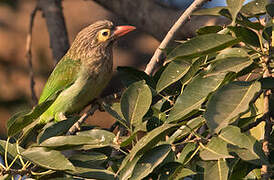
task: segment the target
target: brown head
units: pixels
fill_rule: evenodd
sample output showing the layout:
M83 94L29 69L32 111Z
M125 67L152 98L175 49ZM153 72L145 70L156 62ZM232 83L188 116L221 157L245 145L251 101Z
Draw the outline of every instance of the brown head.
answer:
M113 23L107 20L102 20L104 21L98 21L90 25L79 32L74 41L68 53L74 57L76 58L79 57L79 58L84 56L85 57L89 56L95 53L94 51L106 51L112 47L113 42L119 38L120 37L135 29L135 27L133 26L114 26Z

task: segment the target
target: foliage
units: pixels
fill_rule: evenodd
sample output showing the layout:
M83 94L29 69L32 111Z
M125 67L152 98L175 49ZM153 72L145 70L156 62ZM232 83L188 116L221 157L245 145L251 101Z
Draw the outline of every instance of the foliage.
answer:
M273 17L273 5L266 5L265 0L255 0L243 6L243 1L228 0L228 7L222 7L204 10L194 13L198 15L208 15L223 16L233 21L228 27L214 26L203 27L197 31L197 36L187 41L180 41L178 46L168 51L165 66L159 69L154 76L150 76L141 71L126 67L121 67L117 70L123 74L123 82L126 87L119 103L104 106L105 110L127 129L127 135L119 137L112 132L98 128L86 126L83 130L73 135L65 135L68 130L79 117L70 117L65 121L50 123L43 127L34 126L35 120L54 100L58 94L52 97L29 112L18 113L8 121L8 133L9 137L7 141L0 141L0 151L5 160L5 164L1 166L2 172L8 180L14 174L26 175L38 179L81 179L85 178L102 179L181 179L188 176L194 179L244 179L260 177L260 169L262 165L274 164L266 156L262 150L262 139L253 134L264 132L259 124L251 129L247 128L262 117L261 95L263 91L274 88L274 78L263 78L262 74L265 70L264 58L269 54L267 43L272 35L271 25L253 21L249 18L259 18L269 12ZM271 62L268 67L273 68ZM270 154L274 154L273 147Z

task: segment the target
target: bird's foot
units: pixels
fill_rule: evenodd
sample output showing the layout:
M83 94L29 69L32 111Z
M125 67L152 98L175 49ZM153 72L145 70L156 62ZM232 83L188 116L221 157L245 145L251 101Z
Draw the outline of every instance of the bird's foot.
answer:
M66 120L67 118L63 112L59 112L61 113L56 114L55 119L55 121L59 122L60 121Z

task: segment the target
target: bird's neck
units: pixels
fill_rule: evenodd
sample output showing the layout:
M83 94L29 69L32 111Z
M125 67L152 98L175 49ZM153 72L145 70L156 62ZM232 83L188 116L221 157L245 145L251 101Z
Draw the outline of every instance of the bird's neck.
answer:
M94 59L94 60L102 58L106 56L112 55L112 43L107 45L102 44L95 46L89 44L79 43L81 44L77 43L78 44L73 43L66 55L68 57L72 59L80 59L81 61L83 60Z

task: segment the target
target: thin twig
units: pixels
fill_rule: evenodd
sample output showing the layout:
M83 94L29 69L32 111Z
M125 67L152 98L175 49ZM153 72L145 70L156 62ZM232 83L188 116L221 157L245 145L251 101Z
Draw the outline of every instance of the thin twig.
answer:
M76 132L80 130L81 123L82 125L88 117L93 115L97 109L100 109L101 107L102 102L108 103L109 104L113 102L118 99L121 95L121 92L118 93L115 93L110 95L97 100L92 102L91 104L91 108L85 113L81 116L79 120L70 128L67 134L71 135L76 133Z
M32 101L35 106L38 102L38 99L36 95L34 85L35 87L34 74L32 60L32 53L31 49L32 41L32 32L34 21L35 16L37 11L39 10L37 6L36 6L31 13L30 16L29 31L27 36L26 45L26 56L29 66L30 85L30 86L32 98Z
M195 10L205 2L208 0L195 0L187 9L176 22L169 31L157 49L154 54L150 61L147 65L145 71L147 74L152 75L157 65L157 63L162 61L163 59L163 51L161 50L165 49L170 42L174 37L176 33L182 26L185 23L190 19L190 16L194 10Z
M69 129L68 134L71 135L75 134L76 132L80 130L81 123L82 125L88 117L93 115L95 111L99 108L99 104L92 104L90 110L89 108L88 112L84 113L76 123Z

